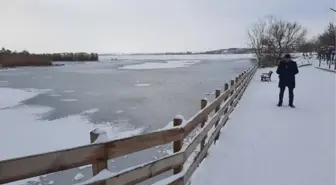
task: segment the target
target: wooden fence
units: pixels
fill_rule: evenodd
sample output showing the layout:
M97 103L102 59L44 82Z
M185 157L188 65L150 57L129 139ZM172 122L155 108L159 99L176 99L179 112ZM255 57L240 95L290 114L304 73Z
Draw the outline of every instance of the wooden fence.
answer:
M206 155L209 148L219 137L220 131L229 118L229 116L240 99L257 69L256 66L245 71L229 82L224 84L224 91L216 90L216 95L215 100L209 103L205 100L201 100L201 110L186 122L185 124L181 125L182 121L179 117L174 119L174 127L168 129L122 139L91 144L79 147L47 153L8 160L0 161L0 184L60 171L91 164L94 177L80 184L119 185L138 183L170 170L173 170L174 175L164 184L177 184L181 185L187 183L193 173ZM108 160L114 158L139 151L168 143L173 143L174 153L151 162L126 169L118 173L111 173L107 168ZM188 158L197 150L199 145L200 150L190 164L185 164ZM190 143L184 144L183 140L196 130L198 128ZM99 137L99 133L90 132L92 142Z

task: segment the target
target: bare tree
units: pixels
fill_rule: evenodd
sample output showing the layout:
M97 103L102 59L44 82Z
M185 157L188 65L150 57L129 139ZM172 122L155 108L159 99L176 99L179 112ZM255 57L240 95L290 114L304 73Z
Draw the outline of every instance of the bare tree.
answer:
M328 26L322 34L318 36L318 39L320 46L335 46L336 44L336 25L334 25L334 24L330 22Z
M248 32L249 39L250 41L250 45L254 50L261 65L265 66L270 65L275 65L281 58L283 54L287 52L292 52L296 48L303 42L305 41L305 37L307 32L301 25L295 22L291 22L283 20L280 20L272 16L267 16L264 20L260 20L252 26L252 27Z
M259 20L258 22L254 24L250 30L248 30L248 35L250 43L248 44L251 46L254 51L258 60L259 61L263 60L262 59L265 46L264 41L266 29L266 22L263 20Z
M312 38L304 42L299 45L298 50L300 52L308 53L309 52L317 52L319 50L318 39L315 37Z

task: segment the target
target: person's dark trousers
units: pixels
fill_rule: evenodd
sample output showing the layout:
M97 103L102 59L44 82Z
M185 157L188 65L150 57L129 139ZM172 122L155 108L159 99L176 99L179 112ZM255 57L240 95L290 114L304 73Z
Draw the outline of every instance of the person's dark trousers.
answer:
M295 89L291 88L288 88L289 94L289 104L290 106L293 105L294 95L293 90ZM279 105L281 106L283 102L283 98L284 92L286 87L281 87L280 90L279 97L279 101L278 105Z

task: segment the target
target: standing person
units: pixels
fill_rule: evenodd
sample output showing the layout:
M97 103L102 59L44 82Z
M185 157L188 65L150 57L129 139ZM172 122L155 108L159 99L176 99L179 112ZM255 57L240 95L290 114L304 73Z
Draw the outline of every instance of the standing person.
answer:
M294 103L293 105L294 95L293 91L295 87L295 75L299 73L297 65L297 63L291 60L291 58L290 54L286 54L284 57L284 60L280 61L276 72L279 76L279 82L278 87L280 88L279 99L277 106L282 106L283 101L283 97L286 86L287 87L289 92L289 106L293 108L295 108Z

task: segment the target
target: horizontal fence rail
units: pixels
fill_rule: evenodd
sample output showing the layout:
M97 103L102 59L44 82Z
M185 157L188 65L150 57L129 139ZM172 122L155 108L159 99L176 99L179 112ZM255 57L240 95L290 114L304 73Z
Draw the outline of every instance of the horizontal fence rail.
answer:
M143 181L167 171L173 170L174 174L170 181L165 184L183 184L187 183L193 173L201 162L206 156L209 148L219 137L220 131L229 118L229 116L240 99L256 71L256 66L246 70L228 83L224 83L224 91L216 90L216 95L214 100L209 103L205 99L201 101L201 110L188 120L185 124L181 125L182 121L179 117L174 119L174 127L165 130L161 130L146 134L115 140L98 143L94 143L101 133L90 132L91 144L79 147L13 159L0 161L0 184L11 182L28 178L38 176L91 164L94 177L80 184L87 185L85 184L114 185L135 184ZM159 159L123 170L118 173L108 173L107 165L108 160L168 143L173 143L174 153ZM194 132L196 133L188 144L184 143L184 139ZM193 159L191 164L187 165L186 162L192 155L197 150L197 154Z
M336 69L331 69L320 67L315 67L315 68L326 71L336 73ZM336 65L336 64L335 63L335 65Z

